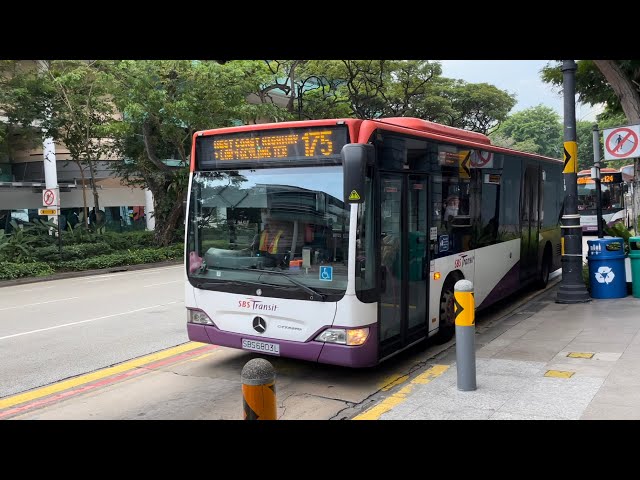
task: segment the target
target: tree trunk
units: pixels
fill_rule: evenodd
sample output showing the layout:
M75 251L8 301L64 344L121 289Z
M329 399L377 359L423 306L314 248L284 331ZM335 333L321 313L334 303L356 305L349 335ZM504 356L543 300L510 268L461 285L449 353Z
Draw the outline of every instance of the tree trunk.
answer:
M99 205L99 196L95 179L95 167L93 161L88 161L90 173L92 190L93 190L94 204L94 212L96 216L96 221L98 217Z
M593 60L594 63L601 72L619 99L623 110L630 124L640 124L640 93L636 90L635 86L614 60Z
M83 168L80 162L76 162L79 168L81 176L82 184L83 206L83 220L85 228L88 228L88 210L87 205L86 192L85 177Z
M178 230L180 226L180 222L183 216L183 204L178 202L179 203L174 203L168 214L163 221L157 221L160 219L156 219L156 226L155 239L157 244L161 246L168 246L172 241L175 235L176 230Z

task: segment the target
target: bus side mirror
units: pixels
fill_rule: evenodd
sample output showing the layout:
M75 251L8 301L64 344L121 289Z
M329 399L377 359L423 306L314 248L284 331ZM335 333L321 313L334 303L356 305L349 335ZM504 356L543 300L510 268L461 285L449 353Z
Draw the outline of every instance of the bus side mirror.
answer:
M367 165L372 164L374 159L375 151L375 146L368 144L347 144L342 149L341 154L343 162L344 186L344 196L345 202L355 204L364 202L364 189L366 170Z

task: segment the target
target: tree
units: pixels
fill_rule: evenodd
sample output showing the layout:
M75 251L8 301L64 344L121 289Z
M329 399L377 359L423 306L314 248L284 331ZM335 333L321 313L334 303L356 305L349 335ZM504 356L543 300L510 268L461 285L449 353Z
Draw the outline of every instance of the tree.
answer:
M501 124L499 130L490 135L494 144L556 158L562 158L563 129L560 117L553 109L542 105L538 105L512 114Z
M3 90L2 105L12 123L27 127L38 124L46 136L51 137L56 143L63 143L68 150L72 161L78 165L82 179L83 195L86 223L85 168L89 171L94 200L94 210L98 219L99 197L96 181L96 162L108 156L112 149L112 144L106 137L113 120L113 106L109 97L107 76L97 67L98 61L39 61L30 67L20 66L19 62L5 63L5 71L9 70Z
M623 113L630 124L640 124L640 60L582 60L577 62L576 81L576 91L580 102L592 105L605 104L605 117ZM542 80L555 86L562 87L563 77L561 69L562 61L553 61L542 70Z
M425 113L420 116L428 116L427 112L433 112L430 119L437 122L456 127L487 134L496 129L500 123L506 119L509 112L516 104L515 95L503 91L492 85L485 83L474 84L459 80L444 79L438 83L439 90L433 91L427 101L430 108L425 108ZM438 108L434 108L434 99L446 99L446 103Z
M198 130L230 126L236 123L269 116L273 111L272 106L264 104L252 105L246 101L247 96L258 91L268 80L268 72L263 62L245 61L230 61L223 65L209 61L112 61L106 68L113 79L113 99L124 119L113 132L119 149L125 159L117 165L125 183L149 188L154 195L154 214L156 218L156 243L166 245L174 240L182 225L188 180L188 170L193 134ZM171 159L177 166L168 165Z

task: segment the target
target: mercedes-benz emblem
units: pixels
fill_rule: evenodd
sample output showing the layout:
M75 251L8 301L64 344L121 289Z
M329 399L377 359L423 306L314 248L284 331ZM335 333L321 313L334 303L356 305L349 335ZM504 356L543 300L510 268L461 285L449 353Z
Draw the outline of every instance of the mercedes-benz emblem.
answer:
M262 294L262 290L258 288L256 291L256 295L259 296L263 295Z
M253 328L259 333L263 333L266 331L267 327L266 321L261 317L257 316L253 319Z

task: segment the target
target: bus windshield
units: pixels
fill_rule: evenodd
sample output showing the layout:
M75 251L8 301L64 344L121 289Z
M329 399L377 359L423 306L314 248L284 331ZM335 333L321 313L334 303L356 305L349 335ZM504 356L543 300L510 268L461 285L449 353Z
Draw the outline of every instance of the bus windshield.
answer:
M265 296L319 300L345 293L347 281L349 206L343 202L342 166L311 166L290 168L271 168L225 171L200 171L193 174L188 224L188 273L191 282L195 287L241 293L254 293L258 287Z
M623 208L623 187L621 183L601 183L602 201L602 208L604 213L609 213L617 211ZM583 184L578 184L578 209L580 214L589 215L596 215L596 196L595 183L585 183Z

